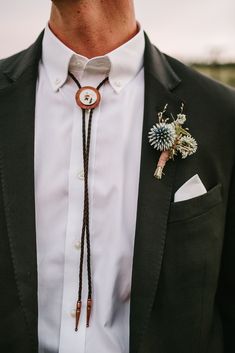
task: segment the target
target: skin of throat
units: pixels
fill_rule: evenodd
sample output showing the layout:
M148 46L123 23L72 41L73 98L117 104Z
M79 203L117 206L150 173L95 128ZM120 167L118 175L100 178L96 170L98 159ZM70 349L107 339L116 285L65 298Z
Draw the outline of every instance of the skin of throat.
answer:
M133 0L53 0L49 22L49 26L53 33L68 47L75 52L88 58L105 55L123 44L135 36L138 31L138 26L136 21Z

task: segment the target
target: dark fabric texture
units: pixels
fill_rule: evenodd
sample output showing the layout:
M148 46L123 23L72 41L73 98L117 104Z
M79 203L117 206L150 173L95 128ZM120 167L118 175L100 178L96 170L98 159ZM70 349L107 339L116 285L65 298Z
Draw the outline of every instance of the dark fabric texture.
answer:
M141 158L141 162L131 295L130 330L130 353L235 353L235 175L234 171L235 151L235 94L234 90L203 76L174 59L163 54L151 44L146 35L145 64L145 106ZM37 270L34 193L34 122L36 85L43 33L30 48L0 62L0 289L0 353L38 353L37 320ZM163 180L156 180L153 176L159 154L148 143L148 132L157 119L157 113L168 103L168 110L175 115L179 112L183 101L188 118L186 124L198 143L198 152L184 160L179 157L167 163ZM177 203L173 202L175 190L195 174L199 174L208 192L195 198Z

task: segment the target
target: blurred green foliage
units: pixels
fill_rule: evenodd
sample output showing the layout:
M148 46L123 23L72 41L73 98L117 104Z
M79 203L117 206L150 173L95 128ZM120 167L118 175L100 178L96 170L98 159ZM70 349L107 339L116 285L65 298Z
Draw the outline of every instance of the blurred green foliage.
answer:
M222 64L216 63L209 64L201 63L196 63L191 65L193 68L206 75L209 76L218 81L220 81L228 85L235 87L235 63Z

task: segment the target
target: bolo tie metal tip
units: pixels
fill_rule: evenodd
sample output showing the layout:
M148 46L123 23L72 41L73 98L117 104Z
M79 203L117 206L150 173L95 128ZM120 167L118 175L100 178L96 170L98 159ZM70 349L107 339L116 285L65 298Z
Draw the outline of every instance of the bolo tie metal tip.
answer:
M87 303L87 318L86 327L89 327L90 318L92 306L92 299L90 298L88 298Z
M82 302L81 301L77 301L76 308L76 318L75 329L76 333L78 330L78 326L80 317L81 311Z

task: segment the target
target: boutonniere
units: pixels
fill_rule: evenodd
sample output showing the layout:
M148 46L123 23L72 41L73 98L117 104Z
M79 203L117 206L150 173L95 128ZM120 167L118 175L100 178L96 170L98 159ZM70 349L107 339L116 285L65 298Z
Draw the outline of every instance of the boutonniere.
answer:
M163 170L165 165L169 159L174 159L174 155L175 156L180 153L183 159L195 153L197 149L197 143L195 139L190 135L188 128L183 128L182 125L186 122L187 116L183 112L184 108L184 104L182 104L180 113L178 113L176 119L171 113L172 120L170 123L168 118L164 116L167 110L168 104L164 107L163 111L158 113L158 121L150 130L148 136L150 144L157 150L162 152L158 161L157 167L155 171L154 176L158 179L162 179Z

